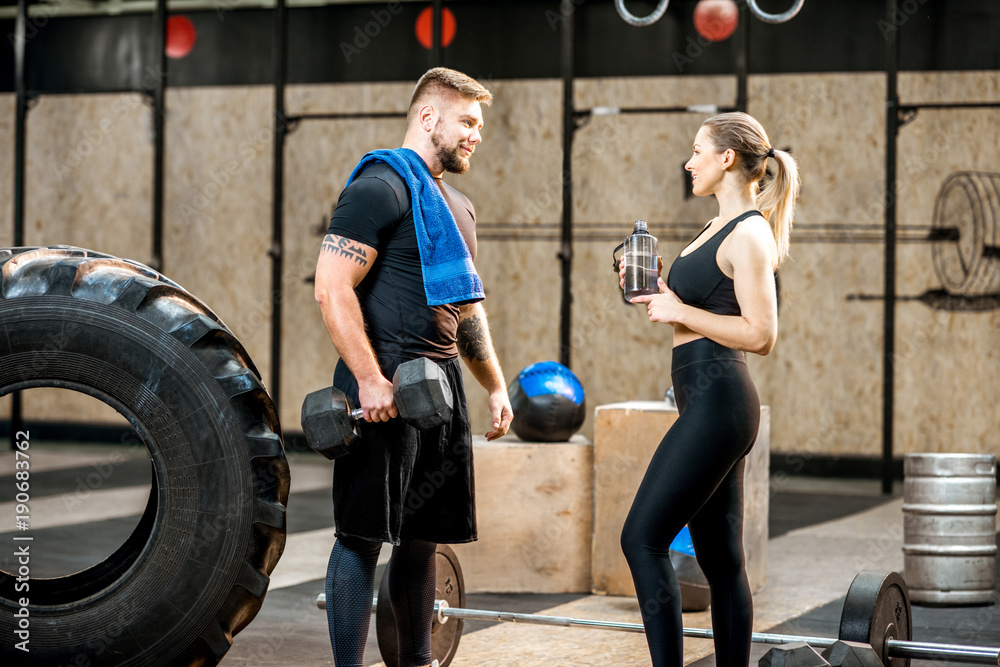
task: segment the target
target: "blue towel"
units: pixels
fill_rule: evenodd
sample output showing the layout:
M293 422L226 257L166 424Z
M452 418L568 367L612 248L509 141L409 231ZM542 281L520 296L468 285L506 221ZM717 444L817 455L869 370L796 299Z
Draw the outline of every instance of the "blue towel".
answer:
M363 157L348 179L348 185L371 163L381 161L392 167L405 181L411 194L412 209L422 268L425 293L430 306L454 303L482 301L485 297L482 282L475 269L468 247L457 226L455 219L438 186L422 158L411 149L373 150Z

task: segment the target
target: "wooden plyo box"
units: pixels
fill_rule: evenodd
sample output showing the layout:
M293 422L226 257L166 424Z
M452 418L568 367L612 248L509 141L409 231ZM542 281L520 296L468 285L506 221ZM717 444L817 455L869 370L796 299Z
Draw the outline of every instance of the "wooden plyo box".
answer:
M467 592L548 593L582 593L590 591L593 494L593 447L587 439L578 435L563 443L530 443L510 435L490 443L481 436L473 437L479 541L467 544L453 545L462 565Z
M652 455L665 433L678 417L677 409L662 401L631 401L600 406L595 409L594 452L594 536L592 550L592 592L601 594L635 596L634 584L620 545L621 530L637 489ZM770 406L762 406L760 429L756 443L747 460L744 489L744 549L746 554L748 579L753 593L762 590L766 584L769 494Z

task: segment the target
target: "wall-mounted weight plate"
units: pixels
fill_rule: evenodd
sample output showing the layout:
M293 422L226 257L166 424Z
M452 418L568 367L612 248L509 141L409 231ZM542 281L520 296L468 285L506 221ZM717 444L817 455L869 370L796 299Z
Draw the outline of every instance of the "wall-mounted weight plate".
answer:
M436 559L436 585L435 600L444 601L450 607L465 608L465 590L464 579L457 555L448 545L441 544L437 546ZM386 667L398 667L398 649L395 620L389 599L388 588L388 568L387 566L380 583L377 597L376 620L376 634L380 652ZM439 614L435 614L431 631L432 659L437 660L441 667L447 667L455 657L463 629L463 619L441 618Z
M935 202L933 224L930 238L933 263L943 286L950 294L961 297L971 297L995 294L1000 287L1000 174L976 172L955 172L950 175L942 185Z
M909 659L889 657L888 639L910 641L912 637L912 619L907 587L901 575L895 572L862 571L855 577L846 596L840 624L839 636L840 640L869 643L879 656L886 667L908 667Z

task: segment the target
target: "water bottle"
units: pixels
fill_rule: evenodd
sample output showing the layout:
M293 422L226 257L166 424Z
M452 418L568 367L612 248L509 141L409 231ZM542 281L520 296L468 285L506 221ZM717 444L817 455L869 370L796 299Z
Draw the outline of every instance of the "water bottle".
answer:
M648 233L646 220L637 220L632 234L626 238L624 242L616 247L613 255L620 249L624 249L623 254L625 266L624 283L624 298L630 301L633 297L660 293L657 282L659 274L657 239ZM618 270L618 263L616 258L614 269Z

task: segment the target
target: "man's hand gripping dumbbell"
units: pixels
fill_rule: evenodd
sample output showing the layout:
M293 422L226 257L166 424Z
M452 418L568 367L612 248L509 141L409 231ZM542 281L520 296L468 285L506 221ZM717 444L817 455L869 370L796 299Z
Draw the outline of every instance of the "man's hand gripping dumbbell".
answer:
M399 416L418 429L425 430L443 425L451 420L453 403L452 391L445 376L438 365L426 358L418 358L400 364L393 376L393 397ZM309 394L303 402L301 416L301 424L310 447L329 459L334 459L347 453L351 445L358 437L356 422L362 418L362 409L353 407L345 394L331 386Z

